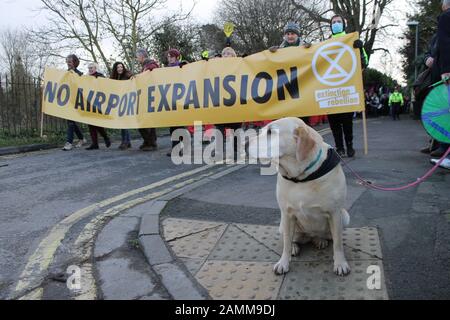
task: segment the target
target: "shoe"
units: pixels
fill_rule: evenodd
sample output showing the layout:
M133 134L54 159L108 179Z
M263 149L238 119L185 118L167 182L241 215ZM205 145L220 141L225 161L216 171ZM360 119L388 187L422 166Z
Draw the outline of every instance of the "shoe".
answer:
M99 146L97 145L92 144L92 145L85 149L86 150L98 150L99 148Z
M73 149L73 145L70 143L68 142L67 141L62 149L64 151L69 151Z
M336 149L337 152L340 157L345 157L346 154L344 149L343 148L340 148Z
M145 145L141 148L139 148L143 151L147 151L145 152L152 151L156 151L157 149L157 147L155 146L151 146Z
M172 153L170 152L169 151L166 155L167 157L171 157Z
M354 157L355 153L355 151L352 146L348 146L347 149L347 156L350 158Z
M444 168L450 170L450 160L449 158L445 158L441 164L440 165L441 168ZM430 162L435 165L439 162L440 159L430 159Z
M127 142L129 143L121 143L121 144L118 148L121 150L125 150L129 148L131 148L131 143Z
M87 141L84 137L83 139L79 139L76 145L75 146L76 148L80 148L87 143Z
M420 152L426 154L430 154L431 152L430 147L426 147L422 149L421 148Z
M442 157L445 153L446 150L444 150L440 148L439 148L435 150L430 153L430 156L435 157Z
M107 137L103 140L105 140L105 144L107 148L110 148L111 144L111 142L109 138L110 137Z

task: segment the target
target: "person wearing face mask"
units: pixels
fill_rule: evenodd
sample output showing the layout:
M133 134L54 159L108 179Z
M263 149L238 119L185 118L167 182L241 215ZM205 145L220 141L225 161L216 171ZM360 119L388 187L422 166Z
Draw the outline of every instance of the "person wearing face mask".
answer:
M348 113L334 114L328 115L329 124L332 131L335 142L337 152L341 157L346 155L349 157L354 157L355 153L353 146L353 112ZM346 35L346 23L344 18L340 15L334 15L330 21L330 26L332 34L331 37L336 38ZM368 66L368 57L363 47L363 43L359 40L356 40L353 45L354 48L359 48L361 53L361 63L363 70ZM344 138L345 140L346 150L344 148Z

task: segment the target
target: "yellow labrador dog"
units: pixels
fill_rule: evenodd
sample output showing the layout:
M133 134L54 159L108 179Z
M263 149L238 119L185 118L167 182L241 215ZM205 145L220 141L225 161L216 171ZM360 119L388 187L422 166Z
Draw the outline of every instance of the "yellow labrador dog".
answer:
M273 267L276 274L288 273L291 256L300 254L299 245L311 241L320 249L327 247L329 239L333 241L334 259L334 270L336 274L341 276L346 275L351 271L344 254L342 236L343 228L348 225L350 219L348 213L344 207L347 189L345 176L338 157L330 145L326 144L320 134L297 118L285 118L273 122L264 127L256 138L251 139L249 145L249 154L251 158L269 159L278 166L278 174L276 192L277 199L281 214L280 232L283 237L283 252L281 258ZM258 141L269 141L266 146L258 147Z

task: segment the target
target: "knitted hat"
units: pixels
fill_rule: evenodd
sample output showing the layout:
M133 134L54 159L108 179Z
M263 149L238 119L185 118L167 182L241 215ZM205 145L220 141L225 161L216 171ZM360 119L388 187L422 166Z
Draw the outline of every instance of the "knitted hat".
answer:
M286 32L291 32L297 34L299 37L300 35L300 27L297 23L290 21L292 22L288 22L284 28L284 34L288 33Z
M181 54L180 53L177 49L171 49L168 51L168 55L172 56L170 57L174 57L176 58L180 57Z

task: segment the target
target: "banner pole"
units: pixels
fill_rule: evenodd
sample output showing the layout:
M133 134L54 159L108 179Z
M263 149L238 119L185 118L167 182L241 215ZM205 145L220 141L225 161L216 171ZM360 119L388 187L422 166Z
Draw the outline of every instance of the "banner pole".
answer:
M363 126L364 150L364 155L368 155L368 144L367 127L367 123L365 107L363 111L362 110Z

